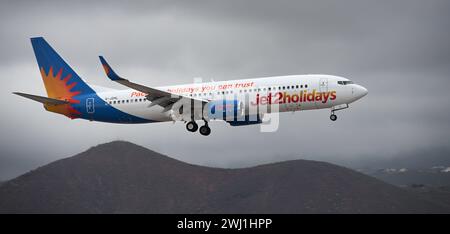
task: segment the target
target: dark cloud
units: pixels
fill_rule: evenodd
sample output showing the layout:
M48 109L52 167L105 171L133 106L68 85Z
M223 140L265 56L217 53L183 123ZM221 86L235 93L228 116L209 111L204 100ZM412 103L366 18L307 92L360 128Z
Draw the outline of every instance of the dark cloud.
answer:
M2 119L0 123L1 170L3 179L23 172L25 168L74 154L95 144L117 139L128 140L192 163L216 166L236 167L303 157L318 159L348 160L374 156L381 157L421 148L448 146L450 110L447 89L450 84L450 33L448 29L450 2L406 0L398 1L329 1L136 1L130 2L116 1L77 2L49 1L4 1L0 10L0 63ZM335 124L328 121L328 110L282 114L280 129L274 133L260 133L257 126L234 128L222 123L212 123L213 133L207 138L185 132L183 124L117 125L74 120L46 112L40 105L10 94L15 91L45 94L29 40L32 36L44 36L81 76L91 83L117 88L123 88L107 81L97 60L99 54L105 55L119 73L137 82L150 85L165 85L191 82L194 77L219 80L277 75L313 73L325 73L345 76L368 88L369 95L346 110L339 113L339 119ZM28 161L28 157L18 157L16 162L11 155L32 155L39 158Z

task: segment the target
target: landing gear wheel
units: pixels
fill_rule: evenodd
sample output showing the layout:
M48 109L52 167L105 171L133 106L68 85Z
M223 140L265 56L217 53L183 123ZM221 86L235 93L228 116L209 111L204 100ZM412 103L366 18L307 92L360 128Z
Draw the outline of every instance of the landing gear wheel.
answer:
M331 113L330 118L332 121L336 121L337 120L337 116L334 114L332 114Z
M186 129L191 132L194 132L198 130L198 126L196 122L195 121L191 121L186 124Z
M210 135L211 131L210 127L206 124L202 126L201 126L199 130L200 134L204 136L206 136Z

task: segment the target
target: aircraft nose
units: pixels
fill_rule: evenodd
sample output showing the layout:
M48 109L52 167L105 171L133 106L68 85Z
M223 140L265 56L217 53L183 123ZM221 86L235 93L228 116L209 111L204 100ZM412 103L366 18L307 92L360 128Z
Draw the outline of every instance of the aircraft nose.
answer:
M354 94L357 99L359 99L367 95L368 94L368 90L364 87L360 85L358 85L356 86L354 92L355 90Z
M368 91L365 87L361 86L360 87L360 91L358 92L360 92L362 96L360 97L363 97L367 95L368 93Z

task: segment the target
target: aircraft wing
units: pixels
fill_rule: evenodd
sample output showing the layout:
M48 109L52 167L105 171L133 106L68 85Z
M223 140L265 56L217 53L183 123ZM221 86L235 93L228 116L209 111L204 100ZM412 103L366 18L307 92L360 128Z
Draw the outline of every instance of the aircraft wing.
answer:
M164 107L164 112L170 110L173 104L180 100L184 98L191 101L191 105L201 107L208 102L208 101L177 94L175 94L154 88L142 85L132 82L117 75L114 71L102 56L99 56L101 62L106 74L111 80L130 88L147 94L146 98L152 102L149 107L157 105Z
M45 104L54 105L59 105L68 104L69 102L67 101L56 99L45 97L34 95L23 93L18 92L14 92L12 93L29 99Z

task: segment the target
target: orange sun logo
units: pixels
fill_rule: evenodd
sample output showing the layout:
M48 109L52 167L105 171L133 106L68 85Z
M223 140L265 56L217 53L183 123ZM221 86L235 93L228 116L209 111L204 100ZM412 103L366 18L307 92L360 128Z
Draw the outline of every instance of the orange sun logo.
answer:
M67 84L71 78L71 73L62 79L62 74L63 70L61 68L55 76L53 72L53 68L51 66L47 75L42 67L41 67L40 71L45 85L48 97L69 102L69 104L59 105L54 105L46 104L44 105L47 110L65 115L72 119L77 118L81 113L72 107L71 104L80 103L80 101L73 98L75 96L81 93L80 91L70 91L78 83L74 82Z

